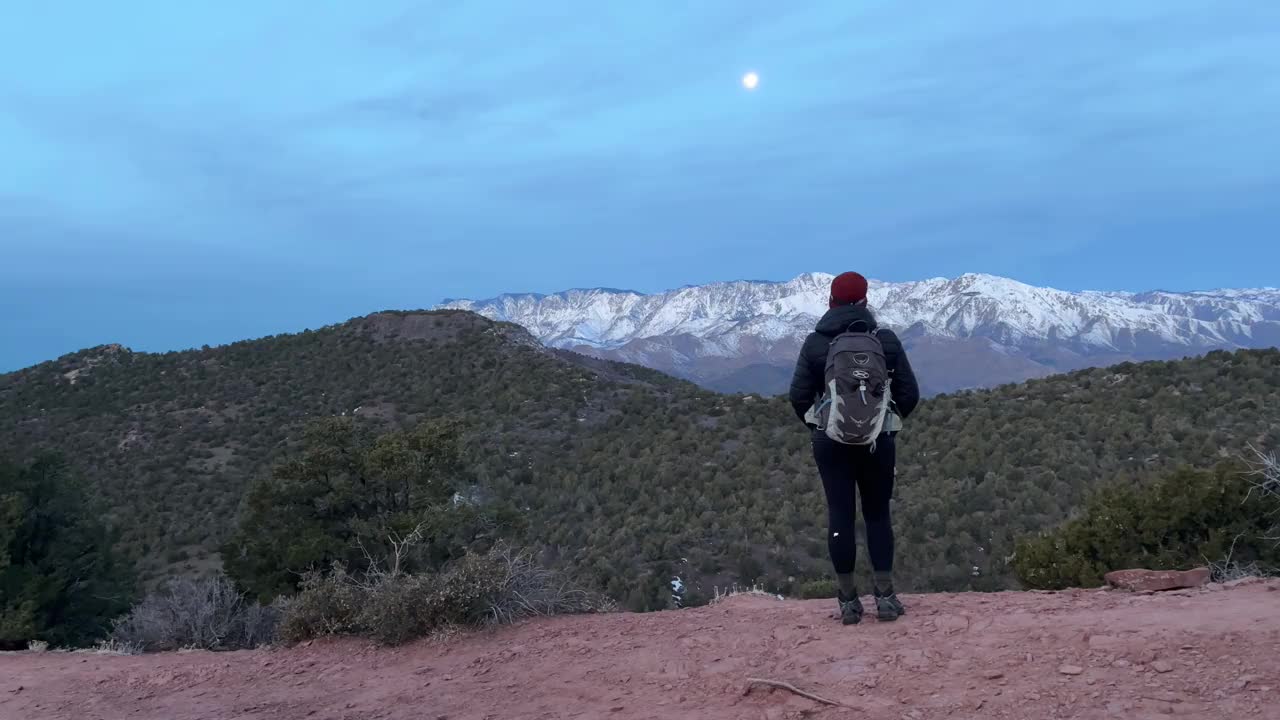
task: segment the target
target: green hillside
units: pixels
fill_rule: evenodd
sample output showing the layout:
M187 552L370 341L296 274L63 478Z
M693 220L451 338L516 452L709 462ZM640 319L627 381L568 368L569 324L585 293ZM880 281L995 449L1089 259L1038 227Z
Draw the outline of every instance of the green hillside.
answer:
M345 414L388 429L431 417L452 416L466 424L476 485L468 495L479 502L507 506L526 517L525 541L634 608L660 606L672 574L709 592L712 584L759 581L782 591L827 572L823 504L805 433L782 400L718 395L649 370L541 348L523 329L459 312L381 313L323 329L183 352L150 355L104 346L0 377L0 454L20 459L41 448L62 450L111 511L108 517L147 576L209 567L233 527L248 482L294 448L308 419ZM896 506L903 589L994 589L1015 583L1005 563L1016 536L1056 524L1075 512L1092 489L1109 482L1135 482L1184 463L1205 466L1254 445L1280 446L1280 351L1217 352L1192 360L1124 365L926 400L901 438Z

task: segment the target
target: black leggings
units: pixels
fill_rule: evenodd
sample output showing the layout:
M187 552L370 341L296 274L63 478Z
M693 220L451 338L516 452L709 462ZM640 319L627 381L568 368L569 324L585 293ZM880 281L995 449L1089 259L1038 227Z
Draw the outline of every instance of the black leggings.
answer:
M813 452L823 484L828 508L829 528L828 541L830 555L835 571L842 574L854 572L856 555L855 518L856 509L855 484L862 501L862 513L866 528L868 550L873 570L879 572L892 571L894 555L894 537L890 514L890 501L894 489L896 449L893 436L885 434L878 438L874 453L867 448L844 445L830 439L819 431L813 434Z

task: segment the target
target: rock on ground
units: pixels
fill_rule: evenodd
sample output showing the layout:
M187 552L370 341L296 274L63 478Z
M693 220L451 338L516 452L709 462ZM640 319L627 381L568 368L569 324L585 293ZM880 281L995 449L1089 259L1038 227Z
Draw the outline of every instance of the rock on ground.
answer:
M190 652L131 657L56 652L0 654L0 720L194 719L477 720L488 718L698 718L702 720L845 718L933 720L967 718L1276 718L1279 696L1280 581L1148 595L1093 590L1056 593L943 594L905 597L911 613L897 622L843 627L833 617L834 601L784 601L743 595L710 607L669 612L555 618L385 650L356 639L321 640L305 647L224 653ZM756 686L747 694L747 678L777 680L850 707L828 707L781 689Z
M1120 589L1138 592L1153 592L1200 587L1208 584L1212 575L1208 568L1197 568L1185 571L1159 571L1136 569L1113 571L1106 574L1103 579L1110 585Z

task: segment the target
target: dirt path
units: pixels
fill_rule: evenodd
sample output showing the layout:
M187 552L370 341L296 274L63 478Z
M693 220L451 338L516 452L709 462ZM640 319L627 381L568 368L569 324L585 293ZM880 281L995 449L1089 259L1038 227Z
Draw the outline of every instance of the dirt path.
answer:
M1153 595L1098 591L907 596L910 615L894 623L842 627L831 618L832 601L782 602L767 597L740 596L707 608L665 613L558 618L387 651L350 639L317 642L308 647L218 654L195 652L133 657L62 653L0 655L0 716L3 720L152 718L167 720L257 718L276 720L327 719L644 718L722 720L797 718L939 719L944 718L1280 718L1280 581ZM828 708L781 690L757 689L744 696L747 677L778 679L853 708Z

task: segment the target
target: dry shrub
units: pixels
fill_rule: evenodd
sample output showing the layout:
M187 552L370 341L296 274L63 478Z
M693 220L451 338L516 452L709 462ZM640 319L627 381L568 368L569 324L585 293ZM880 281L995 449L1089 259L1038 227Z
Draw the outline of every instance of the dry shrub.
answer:
M527 551L516 552L503 547L488 554L483 562L487 564L496 583L480 584L491 589L481 599L482 616L470 618L475 622L508 623L528 617L617 611L616 605L609 599L574 586L558 573L539 565Z
M714 594L709 604L714 605L733 597L744 596L752 596L765 597L781 601L785 598L780 594L768 592L762 587L754 584L748 588L742 588L735 584L733 586L723 589L716 587L713 588Z
M420 608L431 594L432 576L373 572L362 578L354 577L338 564L327 574L311 573L304 578L300 592L293 600L281 623L280 636L282 640L293 643L313 638L335 635L369 635L386 644L397 644L423 633Z
M114 639L107 639L98 642L92 648L78 652L89 652L94 654L105 655L131 656L141 654L145 649L135 643L127 642Z
M303 578L301 589L292 599L282 618L279 630L279 638L290 643L316 637L357 633L360 629L358 619L365 597L362 586L354 581L340 565L336 565L331 574L309 573Z
M115 624L111 639L124 647L140 648L147 651L159 651L195 648L210 650L230 650L256 647L273 642L284 603L263 606L244 597L225 576L221 574L206 578L175 578L167 581L160 591L150 594Z
M1239 563L1228 561L1214 562L1209 563L1212 580L1218 583L1229 583L1252 578L1265 578L1270 574L1256 562L1244 563Z
M337 566L329 575L311 575L304 580L303 588L286 613L281 628L281 638L292 643L324 635L349 634L368 636L383 644L395 645L429 635L448 627L507 623L531 616L608 611L614 609L608 602L570 585L554 572L538 566L527 553L500 548L488 553L467 555L442 574L410 574L374 569L358 579Z
M1211 572L1212 582L1227 583L1253 578L1263 578L1272 574L1256 561L1242 562L1235 559L1235 551L1237 542L1242 538L1237 536L1223 559L1217 562L1205 560Z

